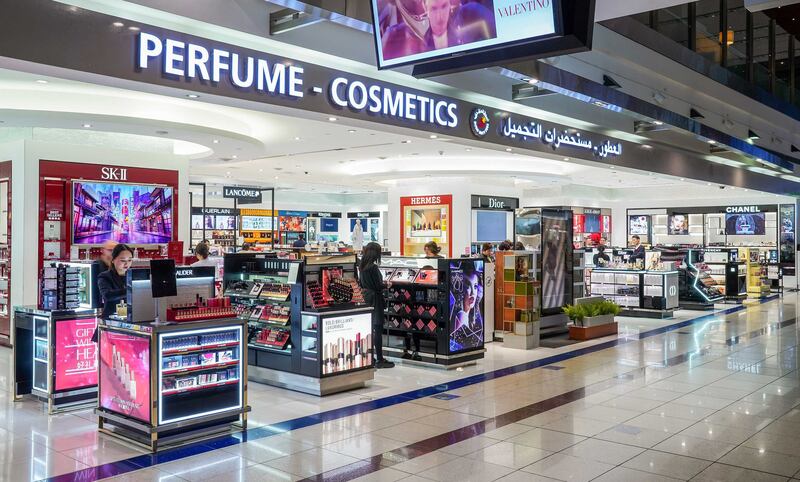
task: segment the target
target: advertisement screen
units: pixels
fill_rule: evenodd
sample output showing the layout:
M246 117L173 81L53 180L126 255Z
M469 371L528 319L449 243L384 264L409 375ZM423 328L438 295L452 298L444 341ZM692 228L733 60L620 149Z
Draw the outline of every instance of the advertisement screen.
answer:
M370 313L365 313L322 319L322 374L324 375L368 367L372 366L372 317Z
M241 229L244 231L272 231L272 217L266 216L241 216Z
M585 216L582 214L573 214L573 233L582 233L586 232L585 229Z
M629 235L649 235L649 224L650 220L649 216L643 215L634 215L629 217Z
M338 226L338 219L334 218L321 218L321 232L338 232L339 227Z
M476 214L477 230L477 242L497 242L502 241L508 238L507 228L509 212L503 211L499 211L477 210Z
M541 219L539 215L527 217L518 216L515 221L515 231L518 236L529 236L541 234Z
M214 228L218 230L236 230L236 216L224 216L216 215L215 218Z
M191 217L191 221L192 229L196 229L200 230L204 229L204 225L203 222L204 216L202 215L192 215Z
M466 259L450 262L450 280L449 284L450 298L450 307L449 344L450 354L483 346L484 334L484 323L482 311L484 290L484 264L483 260Z
M145 337L101 330L100 335L100 407L149 423L150 419L150 361L149 338Z
M280 231L299 232L306 232L306 217L300 216L280 216L279 221Z
M596 214L586 214L584 220L584 233L601 233L601 222L600 215Z
M72 320L61 320L55 323L55 391L78 389L97 385L97 344L92 339L97 323L97 318L87 318Z
M781 205L780 208L780 263L794 263L795 259L795 205Z
M668 221L668 235L689 235L689 226L688 215L684 214L674 214L669 216Z
M101 244L108 240L131 244L149 244L166 243L172 240L172 188L140 185L93 182L73 182L73 217L72 244L94 245Z
M368 232L368 241L381 242L380 225L380 219L375 218L369 220L369 230L364 232L367 234Z
M491 49L506 45L557 34L557 9L555 0L539 0L522 3L510 0L372 0L374 26L379 68L429 60L439 57L481 49Z
M738 214L734 213L726 214L726 235L765 235L765 217L764 213L744 213Z
M440 237L442 233L441 230L441 220L442 210L438 208L434 209L411 209L411 237Z
M553 215L543 214L542 247L542 301L544 310L560 309L567 301L567 266L566 261L567 247L570 243L570 234L568 230L568 224L569 218L562 212L553 212Z

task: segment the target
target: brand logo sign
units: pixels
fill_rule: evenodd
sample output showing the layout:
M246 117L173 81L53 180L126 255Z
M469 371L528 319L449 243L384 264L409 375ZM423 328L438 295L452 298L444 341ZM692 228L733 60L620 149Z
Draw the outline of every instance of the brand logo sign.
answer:
M476 108L472 110L470 117L470 127L474 135L478 137L483 137L488 134L491 124L489 117L485 109L481 108Z
M622 154L622 143L606 140L596 143L590 139L583 137L579 131L564 130L560 132L555 128L547 129L540 122L517 122L513 117L509 116L504 121L499 131L502 137L525 142L539 141L550 146L557 151L564 147L568 147L585 150L602 159L609 157L616 157Z
M761 211L759 206L730 206L725 208L725 213L760 213Z
M519 200L516 198L489 196L472 195L472 207L482 209L505 210L512 210L519 207Z
M412 197L410 205L430 205L441 204L441 196L427 196L423 197Z
M256 204L262 202L262 191L259 189L248 188L232 186L223 186L223 197L236 199L239 204Z
M101 180L127 181L127 168L103 167L101 169Z
M218 215L226 215L230 216L239 214L239 209L223 208L192 208L192 214Z
M355 213L348 213L347 216L349 218L379 218L381 213L377 212L357 212Z

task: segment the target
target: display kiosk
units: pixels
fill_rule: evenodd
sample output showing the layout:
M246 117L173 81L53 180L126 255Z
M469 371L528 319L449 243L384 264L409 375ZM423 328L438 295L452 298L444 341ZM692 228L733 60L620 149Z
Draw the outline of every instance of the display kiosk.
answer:
M48 413L95 405L97 398L97 348L92 339L98 320L98 311L89 307L72 309L50 310L22 306L14 308L14 330L15 342L13 346L14 368L14 397L16 401L29 394L47 403Z
M248 322L247 348L249 353L250 380L321 396L362 387L374 376L372 353L372 308L365 305L355 277L356 256L352 255L307 255L301 260L277 259L274 254L239 253L225 256L225 295L231 298L240 316Z
M384 281L392 284L385 292L385 308L384 351L388 356L399 359L406 363L442 368L455 368L471 364L484 357L484 261L472 258L442 259L388 257L381 260L381 270ZM407 350L410 354L419 342L419 361L401 357Z
M100 431L143 445L154 452L162 447L229 430L236 422L246 429L248 411L246 383L247 377L246 322L238 318L159 323L148 322L131 323L117 319L101 320L99 324L99 404L95 411Z
M630 316L656 318L671 318L679 304L678 279L679 272L675 270L668 271L628 269L624 268L594 268L591 273L591 280L590 289L593 296L598 295L615 302L623 308L620 316Z

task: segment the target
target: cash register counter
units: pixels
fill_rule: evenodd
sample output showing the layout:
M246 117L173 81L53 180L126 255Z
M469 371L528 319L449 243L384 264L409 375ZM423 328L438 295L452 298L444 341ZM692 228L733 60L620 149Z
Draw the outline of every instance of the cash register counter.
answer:
M160 447L238 428L246 429L247 417L250 408L247 404L247 369L246 322L238 317L198 321L168 322L156 325L151 322L132 323L113 319L100 321L98 346L99 360L99 403L95 411L98 417L99 430L144 445L154 452Z
M97 398L97 360L96 345L92 339L97 324L99 309L78 309L45 310L32 306L19 306L14 308L13 316L14 342L13 348L14 366L14 397L17 401L25 395L32 395L48 404L48 413L95 405Z
M656 318L671 318L679 305L679 271L643 270L616 268L595 268L591 271L589 292L594 296L602 296L609 300L613 301L622 307L621 316L630 316Z

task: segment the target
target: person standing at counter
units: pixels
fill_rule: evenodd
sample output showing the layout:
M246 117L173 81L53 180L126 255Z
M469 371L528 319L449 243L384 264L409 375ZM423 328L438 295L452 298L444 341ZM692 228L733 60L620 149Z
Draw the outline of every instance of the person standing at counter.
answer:
M485 263L494 263L495 261L493 251L494 251L493 247L491 243L483 243L481 250L481 257Z
M639 235L633 235L631 239L631 247L633 248L633 252L630 257L629 260L630 263L636 263L637 260L641 259L643 264L645 260L645 251L643 246L641 244Z
M305 248L307 244L304 234L299 234L299 236L297 240L293 242L292 247L295 248Z
M103 308L101 317L106 318L115 313L117 304L126 297L127 292L126 287L126 273L130 269L133 259L133 250L124 244L117 244L112 251L111 262L110 268L98 276L98 287L103 304Z
M102 308L102 298L99 294L98 280L98 276L110 268L113 250L118 243L112 240L107 240L103 245L100 256L95 260L93 261L91 269L92 276L93 292L98 294L97 298L94 301L94 308Z
M384 302L383 297L384 281L378 266L380 262L382 249L378 243L370 242L364 247L359 265L359 281L366 303L373 307L372 319L373 358L375 362L375 366L380 369L395 367L394 363L384 359L382 349L384 322Z
M607 266L610 262L610 257L605 253L605 249L606 249L604 245L599 245L597 248L597 253L593 257L593 263L595 267L603 267Z
M430 241L424 245L425 258L442 258L441 254L440 256L441 249L435 241Z
M200 267L207 266L216 267L217 263L213 260L210 259L210 253L209 244L201 242L196 245L195 251L195 255L199 260L191 264L192 267Z

